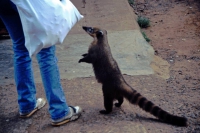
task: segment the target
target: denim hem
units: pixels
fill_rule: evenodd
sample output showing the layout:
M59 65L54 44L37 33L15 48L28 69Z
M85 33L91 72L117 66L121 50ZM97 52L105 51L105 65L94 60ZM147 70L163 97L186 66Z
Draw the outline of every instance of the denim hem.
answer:
M70 113L68 109L68 113L67 111L63 116L63 114L57 117L51 117L51 119L55 121L62 118L66 116Z
M20 108L19 112L23 114L25 114L29 113L33 110L34 110L36 106L33 107L33 108L26 110L21 110Z

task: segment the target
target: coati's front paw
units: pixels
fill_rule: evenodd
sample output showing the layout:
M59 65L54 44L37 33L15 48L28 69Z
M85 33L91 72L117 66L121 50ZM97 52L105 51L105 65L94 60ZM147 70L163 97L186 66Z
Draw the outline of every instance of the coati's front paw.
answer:
M88 54L89 53L86 53L81 56L85 57L81 59L78 61L78 63L85 62L85 59Z
M111 111L102 110L98 111L102 114L109 114L110 112Z
M116 108L117 107L121 107L121 104L119 103L115 103Z

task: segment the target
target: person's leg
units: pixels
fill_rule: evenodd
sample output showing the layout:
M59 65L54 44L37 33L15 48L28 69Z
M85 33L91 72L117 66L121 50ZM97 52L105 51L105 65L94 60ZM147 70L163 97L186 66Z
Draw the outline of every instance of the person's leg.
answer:
M51 47L43 49L37 54L37 57L40 68L41 75L42 77L43 83L45 90L47 100L49 104L49 112L51 116L52 120L56 120L64 117L69 114L69 109L68 105L66 101L65 95L60 81L60 76L57 63L57 59L55 55L55 46L51 46Z
M18 96L18 100L20 113L24 117L28 117L33 114L33 111L39 109L45 105L45 100L40 98L36 102L36 93L31 63L31 59L27 50L25 46L25 40L20 19L19 14L15 8L15 12L9 13L9 16L0 10L0 17L3 21L13 41L14 58L14 62L15 80L17 88ZM81 111L81 108L77 106L75 107L68 107L62 87L60 81L59 73L57 64L57 60L55 56L55 46L41 50L37 56L40 67L42 77L48 102L50 106L49 111L51 115L53 124L56 125L60 125L65 123L69 120L70 121L77 119L80 115ZM12 6L16 7L12 3ZM27 114L29 115L24 115Z
M25 41L21 23L20 18L18 12L13 12L12 14L6 15L0 13L0 16L4 23L11 37L13 42L14 58L14 67L15 79L18 96L18 101L20 113L27 113L31 111L35 108L36 104L36 93L33 76L31 64L31 59L27 50L25 47Z

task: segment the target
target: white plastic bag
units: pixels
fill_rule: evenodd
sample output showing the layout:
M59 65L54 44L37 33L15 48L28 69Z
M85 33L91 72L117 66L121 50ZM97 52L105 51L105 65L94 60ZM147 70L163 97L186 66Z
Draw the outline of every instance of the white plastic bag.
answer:
M77 9L70 0L61 0L63 1L57 0L12 0L12 1L17 7L20 17L22 24L23 29L25 38L25 45L29 52L30 57L37 54L42 48L46 48L56 44L61 44L64 40L66 36L71 29L79 20L83 18L83 17L79 12Z

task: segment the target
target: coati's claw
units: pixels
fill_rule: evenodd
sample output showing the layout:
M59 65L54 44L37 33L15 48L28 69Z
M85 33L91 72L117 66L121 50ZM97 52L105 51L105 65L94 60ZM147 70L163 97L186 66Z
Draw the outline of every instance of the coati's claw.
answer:
M100 110L99 112L102 114L108 114L111 113L105 110Z

